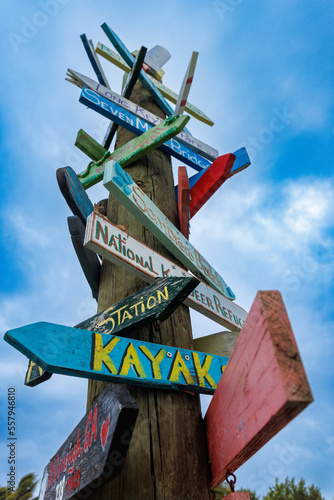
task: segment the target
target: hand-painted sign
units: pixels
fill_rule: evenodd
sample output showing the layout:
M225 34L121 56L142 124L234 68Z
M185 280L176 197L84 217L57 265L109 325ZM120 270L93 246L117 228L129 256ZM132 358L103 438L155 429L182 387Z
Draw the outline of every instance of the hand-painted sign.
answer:
M198 56L198 52L193 52L182 84L176 105L174 112L175 115L180 114L184 112L193 79Z
M171 116L162 123L152 128L138 137L136 137L116 150L111 154L108 150L102 159L97 162L90 162L86 170L79 174L78 177L84 188L87 189L102 180L105 165L103 163L106 159L108 163L112 159L114 159L124 166L128 165L148 152L162 144L169 138L174 136L185 124L190 117L184 116Z
M88 87L109 100L117 104L124 109L129 111L151 125L155 125L163 121L161 118L139 106L131 101L130 102L126 96L121 96L110 89L98 83L90 78L68 68L67 75L70 77L65 79L80 88ZM184 130L176 136L178 142L185 145L193 151L212 161L219 155L218 150L209 146L198 139L194 138ZM206 166L210 165L210 162L207 162Z
M64 326L55 324L41 322L29 325L6 332L4 339L11 345L49 372L57 373L97 380L119 383L129 383L154 388L184 390L209 394L213 394L216 388L227 363L228 358L167 346ZM55 340L52 346L48 342L47 334L50 330Z
M138 406L124 386L110 384L99 396L92 406L45 468L40 489L39 500L52 500L56 499L67 500L73 497L87 499L96 488L96 484L103 485L110 481L120 473L131 439L138 412Z
M111 119L120 125L137 135L147 131L153 127L149 124L141 121L138 117L127 111L111 101L102 97L102 96L87 88L84 88L81 93L79 100L83 104L109 119ZM173 138L160 146L160 149L182 161L184 163L199 171L208 166L210 162ZM181 116L189 120L189 116Z
M229 177L236 157L232 154L227 154L217 158L205 172L191 189L190 192L190 217L191 219Z
M149 66L150 70L149 73L151 72L154 77L157 73L167 62L171 57L171 55L168 50L163 47L159 45L155 45L152 49L148 50L147 54L145 58L145 63Z
M171 276L191 276L186 271L117 227L101 215L93 212L87 221L85 240L85 246L96 252L107 259L123 267L146 282L151 283L158 277ZM247 315L246 311L236 304L215 291L204 283L202 281L183 303L233 331L239 331L244 323Z
M123 87L122 92L122 97L125 97L126 99L130 98L132 91L139 76L140 72L144 59L147 49L142 46L135 59L131 70L128 75ZM113 138L118 128L117 124L113 122L110 122L108 129L102 144L105 148L109 149Z
M212 490L225 479L227 471L233 472L245 462L307 406L313 401L312 395L284 305L279 291L262 291L257 294L246 321L239 335L225 371L205 416L207 438L212 477Z
M94 211L94 207L77 175L71 167L64 167L57 169L56 174L57 180L60 190L73 214L79 217L85 226L87 217Z
M157 320L162 321L168 318L193 290L198 283L197 279L188 275L185 277L172 277L156 278L153 284L126 298L100 312L75 326L76 328L108 334L121 332L123 336L135 328L138 328ZM26 377L25 384L31 386L36 385L51 377L51 375L44 371L34 363L30 361ZM84 250L93 253L89 249Z
M194 339L194 346L195 350L203 352L207 352L211 354L223 356L230 357L233 350L238 337L237 333L229 331L225 331L214 334L208 335Z
M185 167L178 167L178 199L177 204L179 221L180 231L185 238L189 239L189 230L190 208L190 193L189 182L187 172Z
M148 92L149 91L151 95L167 116L172 115L174 111L152 82L146 73L142 69L139 75L139 79ZM116 34L105 22L101 26L103 30L116 49L130 67L132 67L134 62L134 57Z
M169 317L194 289L198 285L199 281L195 278L187 277L170 277L166 278L157 278L153 284L120 301L88 319L80 323L75 327L87 330L108 334L114 334L120 331L123 337L135 328L139 328L156 320L163 321Z
M91 289L93 297L97 300L98 299L101 265L99 258L96 253L84 247L85 226L77 216L72 216L67 218L69 231L71 236L72 243L84 274Z
M187 102L185 107L185 111L197 119L211 126L215 123L202 111L191 103ZM149 75L147 75L156 88L160 91L163 96L170 101L176 104L178 99L178 95L174 92L168 88L159 81ZM114 64L119 66L119 56L102 43L98 43L96 50L97 53Z
M105 169L103 183L106 188L155 236L164 244L167 249L171 251L173 255L198 277L206 282L216 290L232 300L236 298L230 287L228 287L224 280L217 272L178 230L140 188L132 179L129 174L124 171L119 164L112 160L106 164Z
M92 137L86 132L82 128L78 132L75 143L75 146L79 149L90 158L94 161L97 161L101 159L108 150L101 145Z
M86 34L82 34L80 37L83 44L88 57L90 61L94 71L97 77L99 82L103 85L109 88L109 84L101 65L97 55L95 52L94 47L92 40L88 40Z

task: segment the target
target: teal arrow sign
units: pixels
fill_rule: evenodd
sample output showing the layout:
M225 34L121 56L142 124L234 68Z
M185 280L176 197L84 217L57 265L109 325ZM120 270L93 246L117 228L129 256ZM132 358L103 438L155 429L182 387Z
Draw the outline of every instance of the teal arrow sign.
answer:
M154 388L184 390L210 394L214 393L228 360L224 357L136 340L54 324L43 322L39 322L6 332L4 338L7 342L46 370L50 372L116 383L129 383Z

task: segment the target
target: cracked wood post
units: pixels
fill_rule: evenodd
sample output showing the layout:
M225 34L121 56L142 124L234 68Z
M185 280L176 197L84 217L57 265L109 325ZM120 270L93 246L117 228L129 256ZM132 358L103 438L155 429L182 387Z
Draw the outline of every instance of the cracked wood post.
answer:
M209 468L203 422L201 416L199 396L179 391L140 388L129 384L127 387L139 406L139 413L130 446L120 475L109 483L92 494L92 500L122 499L169 500L192 499L211 500ZM155 149L145 156L125 168L140 187L177 227L179 228L174 190L174 184L170 157L159 149ZM189 349L193 349L193 344L190 317L188 308L182 304L166 321L160 324L155 323L131 332L131 338ZM143 288L146 284L120 267L112 264L104 259L101 270L98 305L99 311ZM130 234L172 261L178 262L151 233L144 227L113 197L109 195L108 206L108 218L115 224L128 225ZM164 114L141 84L137 83L131 95L132 101L163 118ZM88 408L103 389L106 384L96 381L89 381L87 405ZM119 147L133 138L133 134L120 127L115 148Z

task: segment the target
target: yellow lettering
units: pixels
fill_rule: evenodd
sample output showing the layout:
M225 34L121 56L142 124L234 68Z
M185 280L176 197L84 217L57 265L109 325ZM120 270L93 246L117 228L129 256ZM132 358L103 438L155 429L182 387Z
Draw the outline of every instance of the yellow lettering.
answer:
M157 294L159 302L159 305L161 302L161 298L165 299L163 300L168 300L169 296L168 292L168 288L166 285L164 288L164 294L161 290L157 290Z
M123 314L122 323L123 324L126 319L132 319L133 317L126 309Z
M127 376L130 368L132 366L134 371L139 378L147 378L146 374L142 365L139 359L138 354L131 341L127 347L124 353L123 358L120 365L119 371L119 375Z
M156 355L155 358L146 346L139 346L139 347L144 354L149 360L151 363L152 370L152 374L154 379L161 379L161 373L160 364L166 354L166 350L164 349L160 349Z
M155 304L156 306L157 299L153 296L152 296L148 298L147 303L147 305L146 303L148 309L154 308ZM154 301L152 306L151 304L150 306L150 301L152 300Z
M175 355L169 372L168 379L172 382L179 382L179 378L180 372L187 384L191 384L194 385L195 383L192 375L189 369L186 365L179 351L177 351Z
M203 365L202 366L199 358L199 354L196 352L192 352L195 369L198 377L200 387L205 387L205 378L210 386L210 387L215 388L217 387L217 384L210 374L208 373L212 362L213 356L209 355L205 356Z
M94 345L94 351L92 354L93 359L91 361L91 369L98 371L102 371L102 362L111 374L117 374L117 371L113 362L109 356L110 352L114 349L115 345L119 342L120 338L115 337L110 340L104 347L103 344L103 339L101 334L97 333L93 333Z

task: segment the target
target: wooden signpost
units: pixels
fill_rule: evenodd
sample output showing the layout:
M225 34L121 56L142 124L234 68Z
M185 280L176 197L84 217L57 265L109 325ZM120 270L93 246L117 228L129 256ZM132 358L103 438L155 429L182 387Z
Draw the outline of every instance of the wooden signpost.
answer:
M153 126L141 120L136 116L122 108L116 104L93 91L85 87L81 93L79 101L83 104L109 119L111 119L131 132L138 135L149 130ZM196 153L183 144L179 143L177 139L173 139L161 144L160 148L167 153L177 158L186 164L198 171L200 171L212 164L206 159ZM188 121L189 115L184 116L181 117Z
M238 335L236 332L226 331L221 332L197 338L194 338L194 348L198 351L205 352L216 355L230 357L233 350L238 337Z
M166 64L171 57L171 55L168 50L158 44L151 49L147 53L145 59L145 63L149 69L147 72L156 78L156 76L159 72L161 70L162 66Z
M178 205L178 215L179 219L180 231L185 238L189 239L189 230L190 208L190 190L188 177L187 172L185 167L178 167L178 197L177 201Z
M238 338L226 369L205 416L205 420L212 477L211 485L213 489L223 481L227 472L233 472L245 462L272 437L313 401L312 395L294 337L284 304L280 293L276 291L258 292L258 293Z
M149 283L153 282L157 277L172 276L191 276L185 270L145 245L129 234L113 224L108 219L93 211L87 221L85 240L85 246L114 263L124 268L131 273ZM201 281L196 288L183 303L232 331L239 331L243 325L247 315L246 311L236 304Z
M132 179L128 173L124 172L119 164L112 160L106 164L105 169L103 183L106 188L146 227L158 238L173 255L198 277L206 282L216 290L229 299L235 299L234 293L227 285L224 280L217 272L178 230L148 197Z
M57 180L60 190L73 214L79 217L83 224L86 225L87 217L94 211L94 207L85 190L77 175L71 167L64 167L57 169L56 174Z
M112 159L119 162L125 166L144 155L149 151L157 147L169 138L174 136L184 125L188 121L189 117L185 116L171 116L162 123L152 128L138 137L136 137L116 150L111 154L108 150L98 162L91 162L85 171L81 172L78 177L84 188L87 189L102 180L105 166L104 161L108 162Z
M80 37L85 49L85 50L100 84L105 85L103 86L109 87L109 84L107 79L105 75L99 60L94 48L92 40L88 40L86 34L81 34Z
M164 120L151 112L129 100L126 95L122 96L88 77L68 68L67 73L68 78L65 78L66 80L80 88L88 87L101 95L107 99L115 103L124 109L136 115L139 119L152 125L156 125L162 122ZM189 134L183 129L176 137L178 142L186 146L193 151L212 161L219 156L219 152L215 149ZM206 166L210 165L209 161Z
M175 115L183 113L185 109L190 89L192 83L196 65L198 56L198 52L193 52L182 84L174 112Z
M185 111L195 118L211 126L215 123L205 114L205 113L195 106L188 101L185 107ZM161 93L165 98L176 104L178 99L178 95L174 92L168 88L159 81L149 75L147 75L153 84ZM114 64L118 66L120 60L119 55L114 52L105 45L100 43L97 44L96 51L97 53Z
M207 170L203 174L194 186L190 189L190 219L194 216L219 188L229 177L236 157L232 154L227 154L217 158Z
M138 412L138 406L127 390L124 385L115 385L109 384L50 461L44 470L39 496L39 500L53 500L57 499L66 500L72 498L87 499L97 487L110 481L120 473L131 439Z
M197 393L213 394L216 388L229 358L152 343L74 328L50 323L41 322L29 325L6 332L4 339L11 345L49 372L62 374L115 383L128 383L147 387L165 389L185 390ZM53 341L51 345L48 337L51 331Z
M156 321L164 321L169 317L194 289L198 283L198 279L189 276L185 277L174 277L156 278L153 284L118 302L78 324L73 328L77 328L107 334L121 332L122 336L125 336L134 329L142 327ZM51 373L46 372L30 360L26 377L25 384L31 386L36 385L51 377ZM86 251L90 252L87 248Z

